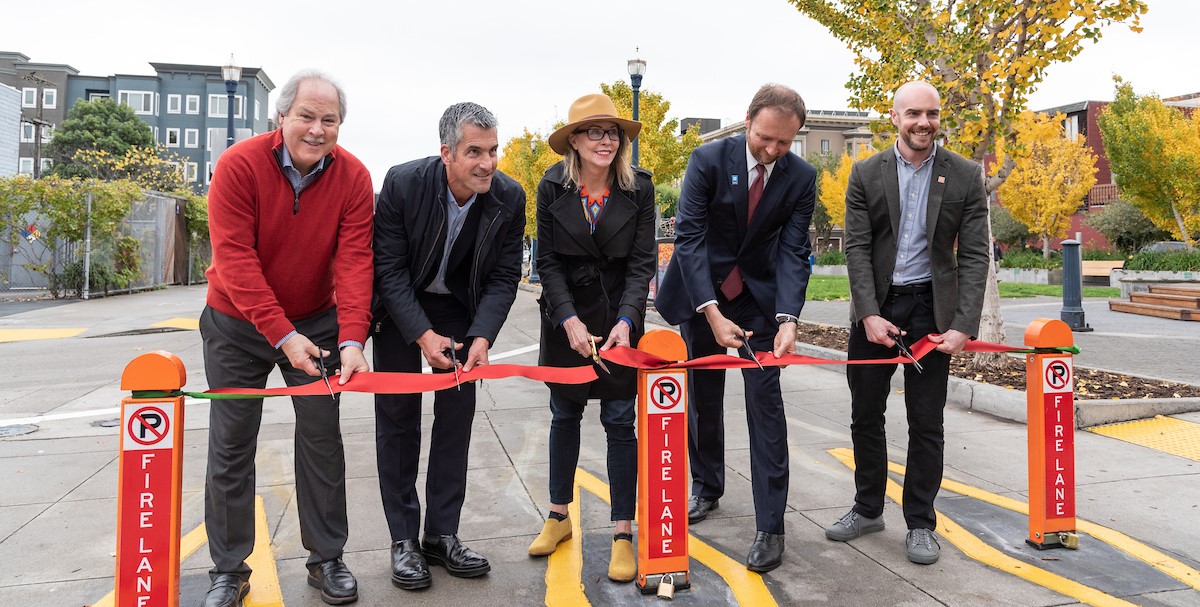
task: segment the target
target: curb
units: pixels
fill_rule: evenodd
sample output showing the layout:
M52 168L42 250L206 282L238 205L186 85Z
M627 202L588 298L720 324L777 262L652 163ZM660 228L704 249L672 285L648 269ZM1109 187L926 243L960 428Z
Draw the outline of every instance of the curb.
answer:
M1153 417L1200 411L1200 398L1154 398L1146 399L1075 400L1075 428L1084 428ZM951 376L948 384L947 403L966 409L988 414L1020 423L1027 423L1027 401L1025 391L1003 387ZM836 360L846 360L846 353L797 341L796 348L798 354ZM647 308L645 317L646 323L672 328L653 308ZM518 284L521 290L540 294L542 287L523 282ZM892 378L893 390L903 390L903 375L899 373ZM846 367L842 365L829 365L826 367L844 374Z

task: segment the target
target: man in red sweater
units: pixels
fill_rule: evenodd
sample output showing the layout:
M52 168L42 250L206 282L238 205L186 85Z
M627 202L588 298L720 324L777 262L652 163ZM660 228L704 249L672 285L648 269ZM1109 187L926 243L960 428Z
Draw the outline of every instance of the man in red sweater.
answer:
M263 387L276 366L289 386L321 381L323 373L341 375L330 380L343 384L355 373L369 370L363 351L369 325L373 270L372 236L373 196L371 177L361 162L336 144L346 107L344 91L323 74L307 70L294 76L283 88L277 104L280 128L234 145L222 155L214 173L209 193L210 232L213 254L206 307L200 321L209 387ZM211 401L205 517L213 566L205 607L236 607L248 592L250 569L245 562L254 545L255 444L262 415L262 399ZM326 604L346 604L358 599L357 582L341 559L348 534L344 455L339 422L339 398L330 396L294 397L296 495L302 542L308 551L308 584L319 589Z

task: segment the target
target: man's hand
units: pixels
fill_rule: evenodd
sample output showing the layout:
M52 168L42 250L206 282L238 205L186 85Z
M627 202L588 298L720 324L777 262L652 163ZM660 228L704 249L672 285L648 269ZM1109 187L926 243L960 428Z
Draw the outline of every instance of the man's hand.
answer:
M600 350L605 351L615 346L630 346L630 325L624 321L618 320L610 332L609 336Z
M488 353L490 347L490 343L485 337L474 337L468 353L467 360L463 367L463 372L469 372L477 366L489 364Z
M775 358L779 358L786 354L796 354L797 323L793 322L784 322L779 325L777 334L774 340L774 347L773 351Z
M889 321L878 315L870 315L862 319L867 338L870 342L889 347L895 346L895 342L888 334L906 335L906 332L901 330Z
M935 349L938 351L952 355L960 353L969 339L968 335L959 331L951 329L940 335L929 335L930 341L938 344Z
M593 342L598 343L604 340L600 337L591 335L582 321L576 316L567 319L563 324L563 328L566 333L570 347L582 356L590 359L592 355Z
M713 304L705 307L703 311L713 333L716 342L723 347L735 349L741 347L743 343L747 343L754 332L744 330L735 323L726 318L719 310L717 305Z
M345 346L340 352L341 367L339 371L340 376L338 381L339 385L345 385L355 373L370 371L362 349L355 346Z
M311 376L320 376L321 373L314 360L317 356L323 358L329 355L328 351L319 348L305 336L297 332L285 341L280 348L287 357L293 367Z
M462 348L462 343L454 344L449 337L442 336L429 329L416 340L427 362L432 368L443 369L452 369L457 363L452 356L446 356L445 350L452 348L456 351Z

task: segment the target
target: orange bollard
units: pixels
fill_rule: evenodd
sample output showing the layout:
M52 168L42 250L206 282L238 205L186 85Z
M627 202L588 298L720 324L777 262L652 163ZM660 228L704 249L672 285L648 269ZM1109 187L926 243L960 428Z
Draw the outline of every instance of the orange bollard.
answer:
M121 405L122 434L120 446L117 510L117 551L114 602L116 607L179 607L181 489L183 450L184 398L123 398ZM173 391L182 389L186 381L186 371L181 360L170 352L156 351L138 356L126 366L121 379L121 389L133 391Z
M1076 532L1075 505L1073 376L1072 354L1063 352L1026 354L1029 488L1029 535L1026 541L1039 549L1064 547L1078 549L1078 536ZM1025 345L1035 348L1047 348L1073 346L1073 338L1070 327L1062 320L1034 319L1025 332Z
M638 370L638 569L637 584L641 593L670 598L675 591L690 588L687 509L688 491L687 456L687 374L685 370L654 371ZM658 329L647 332L640 340L638 349L669 360L684 360L688 357L685 345L680 335L668 330Z

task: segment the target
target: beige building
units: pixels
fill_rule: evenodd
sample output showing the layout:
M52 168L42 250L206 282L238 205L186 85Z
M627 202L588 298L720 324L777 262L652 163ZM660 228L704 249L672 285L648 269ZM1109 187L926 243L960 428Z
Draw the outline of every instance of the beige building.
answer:
M869 125L876 119L867 112L840 110L808 110L805 126L797 133L791 150L801 157L814 153L826 153L835 154L848 153L855 156L861 148L870 146L873 135ZM728 125L701 133L702 142L708 142L745 133L745 121L733 121ZM702 127L716 121L701 120ZM684 119L683 124L690 125L693 119Z

